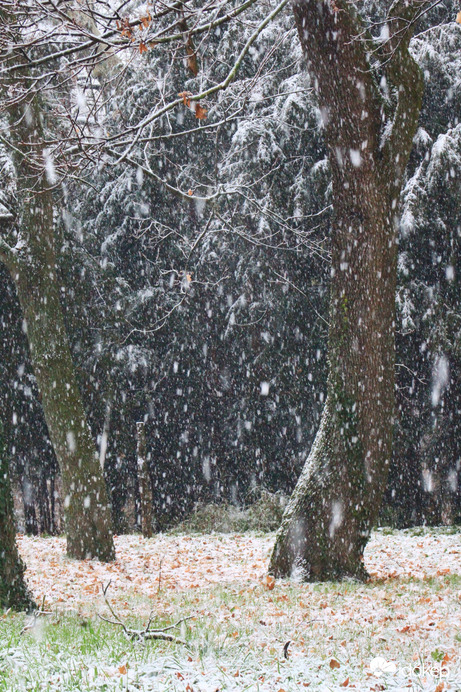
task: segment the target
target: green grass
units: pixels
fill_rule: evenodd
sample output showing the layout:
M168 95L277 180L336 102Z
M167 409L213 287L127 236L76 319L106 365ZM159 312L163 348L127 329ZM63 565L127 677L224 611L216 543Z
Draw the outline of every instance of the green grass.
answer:
M154 601L139 597L134 591L124 594L125 602L113 604L126 618L129 626L142 627L143 617L129 617L131 611L147 616L152 608L156 614L155 627L161 627L187 615L195 616L177 633L187 640L187 648L165 642L133 642L126 639L121 629L93 617L87 618L58 611L40 618L35 629L20 634L27 617L10 613L0 618L0 692L14 692L22 690L89 690L187 690L187 683L194 690L299 690L309 683L315 689L338 689L348 676L361 689L369 689L380 680L389 689L399 689L399 679L370 677L369 662L378 656L414 668L439 665L447 652L451 657L455 649L459 649L460 627L453 626L396 634L397 630L416 622L425 609L437 607L440 614L432 616L436 623L449 622L449 611L461 613L455 590L460 586L461 577L451 575L440 579L420 580L385 580L364 585L352 583L304 585L286 582L277 584L273 592L253 584L163 593ZM289 660L283 657L283 645L291 639ZM453 660L451 676L460 675L459 661ZM339 668L330 668L332 658L339 663ZM104 612L103 603L98 599L97 608ZM416 686L419 673L415 673Z
M281 581L270 591L260 583L242 578L241 583L187 589L169 588L167 581L155 597L150 598L137 592L134 584L125 591L113 590L112 604L128 626L141 628L153 610L155 627L163 627L187 616L193 616L175 633L187 642L186 647L162 641L139 642L127 640L120 627L99 620L97 612L110 617L101 595L93 596L93 602L81 600L81 611L77 612L60 602L50 615L40 617L32 630L22 632L27 616L9 613L0 616L0 692L45 691L79 692L152 690L162 692L212 692L218 691L291 692L308 688L321 692L341 689L347 679L359 690L435 690L444 664L453 690L461 690L460 644L461 640L461 575L442 574L428 578L387 577L364 584L355 582L304 584ZM378 656L396 669L378 675L371 667ZM438 535L447 531L438 529L424 529L424 534ZM289 641L289 659L284 658L284 645ZM391 534L415 535L408 531Z

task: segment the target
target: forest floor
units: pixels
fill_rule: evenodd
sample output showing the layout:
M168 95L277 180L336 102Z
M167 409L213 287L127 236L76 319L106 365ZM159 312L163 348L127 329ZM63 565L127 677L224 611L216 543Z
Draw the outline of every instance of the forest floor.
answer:
M290 692L297 690L340 690L347 687L357 690L461 690L461 531L457 529L416 529L401 531L375 530L366 551L365 564L371 576L369 583L306 584L266 579L267 562L275 535L160 535L148 540L133 535L116 537L117 561L105 565L95 561L76 562L65 558L65 539L18 537L19 548L28 568L26 575L34 595L48 613L35 619L10 613L0 616L0 692L26 690L129 690L195 692L237 691ZM98 614L111 618L100 588L110 582L107 595L115 611L129 626L141 628L153 612L153 627L163 627L190 616L175 632L188 646L163 641L133 642L126 639L120 627L100 620Z

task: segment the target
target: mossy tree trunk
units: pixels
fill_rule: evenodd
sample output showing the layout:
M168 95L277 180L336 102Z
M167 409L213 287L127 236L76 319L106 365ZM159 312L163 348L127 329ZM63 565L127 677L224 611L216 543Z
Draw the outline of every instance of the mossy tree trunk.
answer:
M33 600L24 579L25 568L17 550L13 512L13 503L9 481L8 464L3 439L3 431L0 423L0 608L12 608L16 610L31 610L34 606Z
M108 561L115 558L110 507L106 487L95 444L91 436L73 364L60 301L60 285L57 277L52 194L49 188L53 181L50 161L46 172L46 152L37 150L37 142L43 141L42 114L38 95L33 94L20 104L10 109L10 127L15 146L15 160L20 211L8 244L4 239L0 247L0 258L7 266L15 283L23 314L33 367L50 436L62 474L68 556L79 559L92 558Z
M399 195L418 120L423 91L420 70L408 52L412 19L423 3L399 2L392 7L387 18L389 40L374 45L348 1L294 0L294 13L299 35L318 96L329 153L333 184L332 257L330 307L329 355L330 368L326 403L315 442L282 520L271 559L270 570L276 576L288 577L296 574L305 580L324 580L366 576L362 561L364 548L379 511L391 456L394 403L394 353L396 268ZM374 48L373 59L380 64L371 66L369 56Z

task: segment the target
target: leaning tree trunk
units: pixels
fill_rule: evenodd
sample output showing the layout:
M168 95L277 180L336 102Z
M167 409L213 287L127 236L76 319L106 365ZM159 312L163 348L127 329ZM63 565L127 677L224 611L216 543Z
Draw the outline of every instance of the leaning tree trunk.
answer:
M13 514L13 502L9 480L8 465L3 442L3 432L0 425L0 608L12 608L16 610L28 610L34 607L33 600L24 580L24 566L17 549L15 537L15 528Z
M88 426L71 356L60 303L51 244L46 247L50 239L43 237L52 220L51 213L49 218L43 218L39 205L31 199L23 206L33 210L33 218L23 216L21 223L31 228L37 228L37 222L41 224L41 247L34 247L27 261L15 272L16 285L26 325L32 363L50 436L62 475L68 556L79 559L94 557L104 560L114 560L110 507L104 479L99 462L98 454Z
M406 23L416 8L403 3L391 9L387 22L390 34L389 41L376 47L391 98L384 99L368 59L371 41L346 1L294 0L294 14L300 38L315 85L323 118L333 181L332 257L330 307L329 352L330 368L326 403L315 442L282 520L271 559L270 570L275 576L297 576L311 581L367 576L363 565L363 551L377 516L386 482L391 453L394 406L394 348L398 202L403 176L417 124L422 95L422 80L418 68L408 52L409 28ZM390 123L386 137L385 124Z
M3 242L0 246L0 259L5 262L16 285L30 349L31 358L49 433L62 475L68 556L79 559L92 558L108 561L115 558L110 507L106 487L95 444L90 433L70 351L60 300L60 289L56 271L56 263L52 195L49 189L53 172L49 160L47 181L44 168L45 153L35 146L43 139L42 116L37 95L32 95L20 105L13 105L9 110L11 134L14 139L20 213L15 225L16 231L15 246Z

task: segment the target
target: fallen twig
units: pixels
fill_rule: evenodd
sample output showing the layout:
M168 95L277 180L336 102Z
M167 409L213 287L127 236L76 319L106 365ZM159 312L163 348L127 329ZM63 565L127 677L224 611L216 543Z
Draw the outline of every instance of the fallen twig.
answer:
M159 569L158 586L157 594L158 596L160 595L161 587L162 569L163 557L161 557L159 565Z
M136 639L140 641L153 640L163 640L187 646L187 642L166 632L177 627L182 623L194 616L189 616L181 619L174 624L168 626L163 628L159 628L151 629L153 617L153 613L150 614L146 627L140 630L129 628L115 611L108 599L107 594L111 581L106 585L102 584L102 593L107 607L114 619L110 619L98 614L100 619L111 624L120 626L123 630L125 635L132 640Z
M43 596L42 603L39 608L32 613L28 622L24 626L21 630L19 634L20 636L25 633L25 632L34 628L38 619L40 616L51 615L53 614L53 611L45 611L45 596Z
M283 654L285 659L289 659L289 648L291 641L292 640L288 640L284 645L283 650Z

